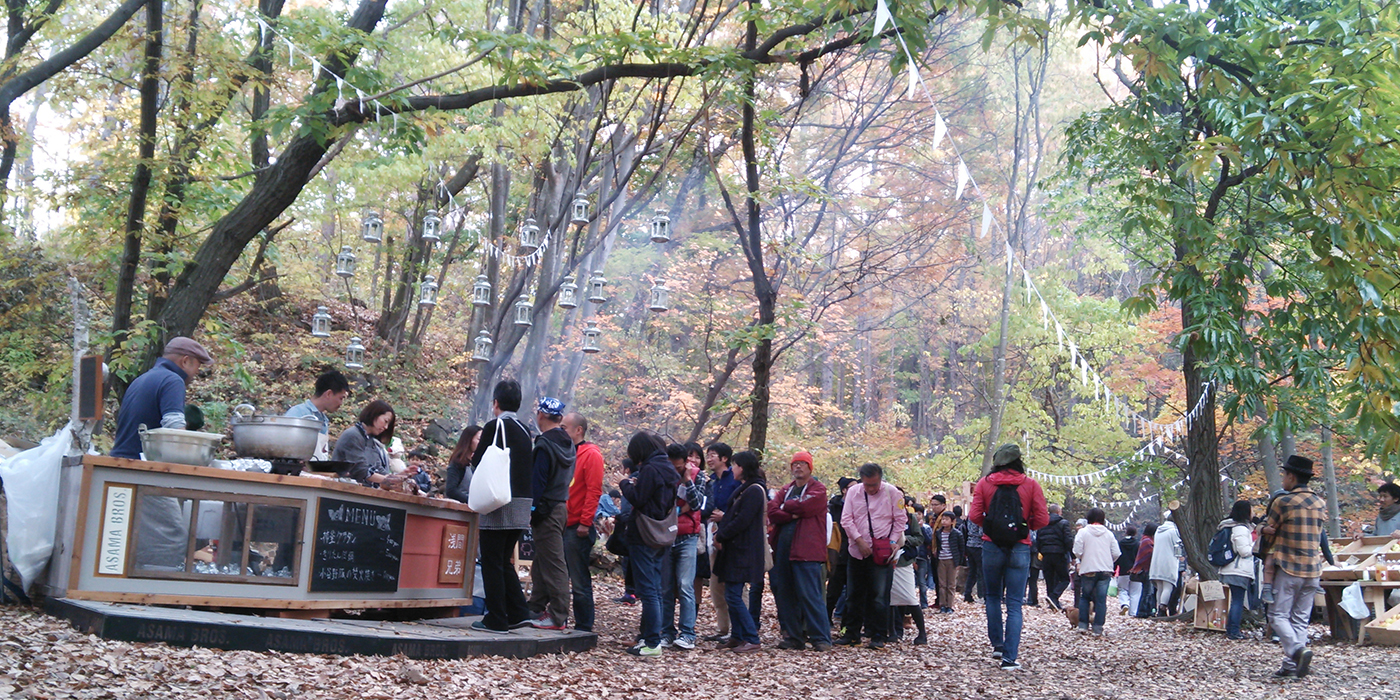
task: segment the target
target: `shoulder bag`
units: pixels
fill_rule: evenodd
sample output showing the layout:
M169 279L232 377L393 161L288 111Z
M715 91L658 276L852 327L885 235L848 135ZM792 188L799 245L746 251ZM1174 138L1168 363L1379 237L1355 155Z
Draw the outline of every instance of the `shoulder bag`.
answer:
M509 503L512 499L510 480L510 449L505 440L505 425L503 420L498 419L492 443L486 449L472 476L468 496L468 506L474 511L481 514L491 513Z

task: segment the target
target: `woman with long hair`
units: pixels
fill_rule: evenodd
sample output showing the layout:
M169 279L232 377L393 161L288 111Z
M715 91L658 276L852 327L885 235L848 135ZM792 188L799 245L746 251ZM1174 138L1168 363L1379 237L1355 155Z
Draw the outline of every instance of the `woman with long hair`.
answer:
M653 433L641 430L630 439L627 450L628 457L637 465L637 471L619 484L623 496L631 505L632 524L627 529L627 550L638 596L642 602L641 642L627 651L634 655L648 657L661 655L662 615L662 559L669 547L653 547L643 541L638 522L642 516L663 522L674 511L679 475L667 457L665 443Z
M396 415L392 407L385 401L376 399L371 401L362 409L355 424L346 429L338 438L332 460L351 463L348 469L349 476L367 486L380 487L391 476L391 471L386 447L392 440L396 423Z
M725 585L725 598L729 608L732 638L724 645L737 653L753 652L761 648L757 624L747 606L744 591L746 585L761 587L765 572L765 536L763 515L768 500L765 476L756 453L744 451L734 455L731 461L740 484L731 500L730 507L719 521L714 541L718 552L715 564L715 573Z
M1233 504L1228 518L1220 523L1219 529L1230 528L1230 541L1235 557L1220 569L1220 582L1229 587L1231 594L1226 629L1228 638L1236 640L1245 638L1240 630L1243 613L1249 590L1254 586L1255 572L1255 559L1253 555L1253 540L1251 524L1251 506L1248 500L1238 500Z
M463 429L449 458L445 478L444 495L465 504L468 500L472 471L471 462L479 441L482 428L477 425L470 425Z

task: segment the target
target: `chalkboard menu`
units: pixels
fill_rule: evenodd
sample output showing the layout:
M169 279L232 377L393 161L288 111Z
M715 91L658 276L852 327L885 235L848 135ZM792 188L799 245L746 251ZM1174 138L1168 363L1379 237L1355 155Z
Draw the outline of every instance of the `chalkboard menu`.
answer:
M406 517L406 510L382 505L357 503L322 497L319 504L309 588L313 592L397 592Z

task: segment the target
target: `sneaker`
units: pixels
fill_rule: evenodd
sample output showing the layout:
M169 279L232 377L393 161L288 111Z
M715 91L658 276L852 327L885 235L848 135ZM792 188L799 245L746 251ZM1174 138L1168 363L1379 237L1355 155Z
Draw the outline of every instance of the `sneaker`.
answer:
M509 629L514 630L534 626L535 619L528 618L509 625Z
M877 650L885 648L885 642L878 640L872 640L867 644L867 648L874 650Z
M627 605L636 605L639 601L638 597L632 594L627 594L616 600L616 602Z
M488 627L482 620L476 620L470 626L473 631L487 632L495 634L505 634L509 633L509 630L500 630Z
M556 623L550 615L546 614L542 616L528 621L529 625L536 629L560 631L567 629L567 625L563 623Z
M805 643L796 639L788 637L790 638L784 638L777 646L778 649L787 650L801 650L805 648Z
M687 650L693 650L695 647L695 639L683 636L674 641L673 644L676 648Z
M1292 678L1298 675L1295 669L1291 668L1286 665L1284 665L1272 675L1276 678Z
M638 646L627 649L627 653L634 656L643 657L660 657L664 653L660 646L656 647Z
M1120 608L1120 616L1124 616L1127 614L1128 610L1129 609L1127 605L1121 605Z
M1301 678L1308 674L1313 655L1312 650L1304 648L1295 654L1296 669L1295 672L1297 677Z
M832 644L819 641L811 644L810 650L817 652L826 652L832 650Z
M1104 637L1104 632L1102 627L1094 627L1091 632L1092 635L1096 637Z
M992 654L992 659L999 661L1003 658L1004 654L1003 650L999 648L995 648Z
M927 636L922 634L914 639L913 644L916 645L927 645L928 641Z
M759 651L762 648L760 644L748 643L742 643L732 648L733 653L750 653Z
M1000 663L1000 668L1003 670L1019 670L1023 667L1016 661L1003 658Z
M832 644L843 646L858 646L860 643L860 639L846 636L842 636L835 640Z
M1261 590L1260 597L1262 602L1271 604L1275 602L1271 585L1264 585Z
M675 641L663 636L659 642L658 646L663 649L673 645Z
M714 634L701 637L702 641L711 642L725 642L729 640L730 636L729 634Z

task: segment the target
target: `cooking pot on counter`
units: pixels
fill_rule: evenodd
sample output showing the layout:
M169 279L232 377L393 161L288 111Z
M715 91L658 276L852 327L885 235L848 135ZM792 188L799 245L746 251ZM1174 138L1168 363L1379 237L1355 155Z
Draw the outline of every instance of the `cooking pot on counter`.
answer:
M167 428L148 429L144 423L138 426L144 459L150 461L200 466L209 466L213 460L217 448L224 437L222 434Z
M239 457L272 460L309 460L315 452L321 428L320 422L315 419L256 414L254 406L242 404L233 409L230 422L234 450Z

